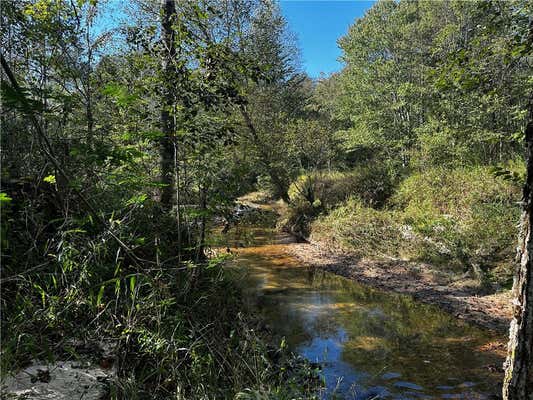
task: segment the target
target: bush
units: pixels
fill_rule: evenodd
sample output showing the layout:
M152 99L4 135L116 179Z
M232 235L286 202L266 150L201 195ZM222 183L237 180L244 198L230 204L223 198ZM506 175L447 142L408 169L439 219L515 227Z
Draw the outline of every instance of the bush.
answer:
M489 276L502 283L512 275L510 265L513 259L520 211L518 204L520 197L520 185L514 181L498 178L486 167L451 169L437 168L411 175L400 184L397 191L389 200L388 207L378 210L369 207L362 200L354 198L314 222L311 227L311 239L318 240L338 250L349 251L359 255L378 255L399 256L427 262L456 271L472 269L478 275Z
M519 208L517 204L520 197L520 189L518 184L495 177L488 167L462 168L452 170L439 168L412 175L403 182L392 199L392 203L403 212L404 223L413 228L414 232L423 238L419 253L414 255L422 259L435 262L445 262L457 267L478 265L482 267L491 267L502 261L512 260L519 216Z
M359 256L400 255L401 251L402 237L400 220L394 211L378 210L365 206L360 199L352 198L343 205L335 209L330 213L317 219L312 225L310 240L323 242L330 249L338 251L348 251Z
M296 181L292 183L289 189L289 196L293 203L306 202L312 204L319 205L322 209L327 210L345 201L351 197L355 196L361 199L364 204L377 208L381 207L392 193L393 186L392 181L386 170L370 166L361 166L349 172L337 172L319 171L314 173L300 176Z
M303 237L307 237L309 233L309 224L322 213L332 209L352 197L356 197L365 205L378 208L383 206L387 199L391 195L393 186L392 181L386 170L364 166L361 166L350 172L336 172L320 171L301 176L290 185L289 196L291 200L287 214L281 223L286 229Z

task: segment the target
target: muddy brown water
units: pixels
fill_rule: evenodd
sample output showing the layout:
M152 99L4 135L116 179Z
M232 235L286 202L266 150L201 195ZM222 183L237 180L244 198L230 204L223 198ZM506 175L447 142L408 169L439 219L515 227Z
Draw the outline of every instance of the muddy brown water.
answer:
M293 237L265 228L234 228L226 235L213 234L213 244L230 247L236 255L231 264L245 275L239 281L245 289L247 301L260 313L274 333L284 338L292 350L311 361L321 364L321 374L325 383L321 398L358 399L488 399L498 394L501 375L492 371L503 363L501 351L495 353L493 344L503 338L459 321L435 307L419 303L407 296L383 292L330 273L306 267L286 251L294 241Z

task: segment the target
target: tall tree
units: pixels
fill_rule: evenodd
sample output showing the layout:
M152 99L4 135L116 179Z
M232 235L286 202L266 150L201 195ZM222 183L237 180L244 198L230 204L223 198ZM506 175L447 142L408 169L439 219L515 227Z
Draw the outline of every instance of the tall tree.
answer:
M262 1L259 5L241 44L245 55L254 62L258 73L249 80L245 88L246 103L239 106L247 132L246 138L251 144L258 161L259 173L269 178L275 195L288 202L288 189L291 181L298 173L287 153L279 151L280 146L286 147L287 127L290 121L301 116L302 111L310 92L309 80L300 70L298 49L277 4L272 1Z
M530 94L528 116L525 131L526 163L527 174L523 192L523 212L521 222L521 227L519 251L519 258L520 262L516 270L512 292L513 296L513 318L511 323L503 391L503 400L518 400L533 399L533 238L532 234L533 222L533 94ZM522 33L518 30L517 40L512 47L515 56L533 56L533 18L530 13L528 30Z
M163 54L162 60L163 80L162 82L163 86L161 104L161 120L162 136L160 141L161 182L164 186L161 195L161 204L167 209L173 206L173 200L175 196L174 168L175 148L175 123L173 115L171 113L175 103L175 69L174 64L176 55L175 38L175 31L173 25L173 21L176 16L175 0L161 0L162 32Z
M348 34L338 41L344 53L342 57L347 65L341 74L342 94L339 103L340 108L346 118L352 121L352 125L345 133L346 140L353 149L369 149L393 161L396 167L406 167L415 141L416 129L424 118L428 100L426 70L432 62L429 46L431 42L428 38L433 37L437 31L438 25L424 29L421 23L422 17L439 7L431 4L431 11L424 13L419 4L412 1L398 2L390 0L383 0L376 3L363 18L359 19L349 30Z

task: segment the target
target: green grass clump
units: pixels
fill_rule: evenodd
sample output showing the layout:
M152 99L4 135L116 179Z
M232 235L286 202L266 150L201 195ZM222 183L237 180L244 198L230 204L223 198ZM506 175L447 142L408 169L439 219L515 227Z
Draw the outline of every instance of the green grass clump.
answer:
M333 210L328 214L320 217L312 224L310 240L325 243L328 248L340 251L346 251L361 256L398 255L402 243L401 226L397 213L391 211L374 209L365 205L358 198L352 198L341 206Z
M306 175L302 175L292 183L289 189L289 196L293 203L305 202L319 204L322 209L330 209L355 195L365 204L377 208L381 207L392 193L393 185L392 180L385 169L374 166L360 166L350 171L317 171Z

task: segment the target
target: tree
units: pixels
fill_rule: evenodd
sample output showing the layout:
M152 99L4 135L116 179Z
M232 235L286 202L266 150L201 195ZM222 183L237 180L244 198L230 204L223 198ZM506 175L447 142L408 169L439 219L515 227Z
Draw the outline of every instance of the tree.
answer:
M299 172L294 166L294 160L286 152L279 152L280 147L285 147L287 140L287 126L291 121L303 116L303 109L311 92L310 80L300 71L299 60L299 52L289 31L286 23L276 3L268 0L260 3L247 31L243 31L244 35L240 45L247 60L254 60L252 70L240 75L243 82L244 102L238 105L238 109L242 116L244 128L243 137L251 145L257 160L258 173L269 178L275 195L289 203L288 190L291 181Z
M175 42L176 38L174 25L176 16L175 0L162 0L161 3L163 55L162 62L163 77L162 82L163 86L161 104L161 121L162 135L160 142L161 182L164 186L161 195L161 202L164 207L168 209L174 205L175 192L174 171L175 145L175 126L174 117L171 112L175 104L175 75L176 77L175 62L176 53Z
M344 133L346 144L353 149L369 149L393 162L396 168L408 167L411 149L415 146L416 130L424 119L427 109L429 94L427 88L427 70L432 64L430 53L431 39L438 30L439 25L425 27L420 21L440 7L434 3L420 3L412 1L398 2L390 0L384 0L376 3L363 18L350 27L348 34L337 41L343 52L342 58L346 66L339 76L342 87L338 104L342 117L351 121L351 125ZM431 9L424 12L424 7Z
M507 359L505 365L505 375L503 389L503 400L523 400L533 398L533 230L533 106L530 106L529 120L525 132L526 160L527 176L523 191L523 212L521 220L521 225L519 251L519 264L516 269L512 292L513 302L513 317L510 328ZM533 39L533 28L529 36Z
M512 291L513 299L513 318L511 323L503 391L503 400L520 400L533 399L533 230L533 96L530 92L528 116L525 131L526 163L526 180L524 184L522 204L523 210L521 221L521 227L519 249L519 263L516 270ZM530 12L528 29L518 29L510 53L519 58L533 55L533 19ZM521 10L525 11L529 8L525 4Z

